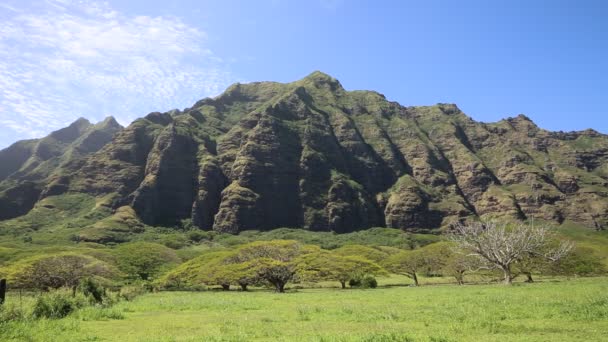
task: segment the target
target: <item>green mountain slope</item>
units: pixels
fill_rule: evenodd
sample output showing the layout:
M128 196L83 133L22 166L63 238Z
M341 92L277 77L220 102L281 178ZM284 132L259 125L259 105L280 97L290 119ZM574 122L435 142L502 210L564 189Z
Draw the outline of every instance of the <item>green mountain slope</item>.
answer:
M136 233L146 226L175 226L190 222L202 229L233 233L245 230L268 230L280 227L291 227L317 231L349 232L370 227L392 227L417 232L435 231L454 222L472 217L538 220L560 224L569 223L600 229L608 225L608 136L590 130L581 132L551 132L541 129L523 115L491 124L475 122L452 104L417 107L405 107L371 91L346 91L336 79L318 71L301 80L286 84L267 82L232 85L219 97L203 99L185 110L149 114L116 133L107 143L98 142L94 147L81 149L83 133L73 134L46 144L42 140L20 142L0 152L2 218L17 218L33 207L32 214L44 209L40 207L53 198L80 194L94 200L83 214L87 219L74 221L70 228L86 241L106 242L116 240L118 235ZM27 231L27 216L0 223L0 230L18 226ZM26 203L14 211L3 203ZM41 144L52 146L42 158L40 150Z
M45 187L50 183L70 172L79 168L84 157L99 150L106 144L111 141L115 133L123 129L111 116L103 121L94 125L84 118L80 118L67 127L51 133L49 136L39 139L21 141L14 144L0 152L0 220L19 216L28 212L39 199L53 194L44 191Z

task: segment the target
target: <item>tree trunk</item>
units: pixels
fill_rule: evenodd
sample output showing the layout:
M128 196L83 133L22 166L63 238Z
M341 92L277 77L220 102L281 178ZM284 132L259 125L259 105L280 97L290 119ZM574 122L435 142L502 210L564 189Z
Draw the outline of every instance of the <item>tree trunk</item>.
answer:
M419 286L419 283L418 278L416 273L414 273L412 274L412 278L414 282L415 287L416 286Z
M240 284L242 292L243 291L247 291L247 286L249 285L245 284Z
M533 283L534 281L532 277L532 274L528 272L526 273L525 274L527 278L526 281L528 283Z
M512 275L510 268L506 267L503 267L504 280L504 284L507 285L512 285L513 276Z
M5 297L7 286L7 284L6 279L0 279L0 305L3 305L5 301Z
M285 283L279 282L278 281L275 285L275 291L280 293L284 293Z
M222 284L221 286L223 291L229 291L230 287L230 285L228 284Z
M463 273L459 272L457 272L455 277L457 281L458 285L464 285L464 277Z
M341 285L341 288L344 289L346 288L346 281L340 281Z

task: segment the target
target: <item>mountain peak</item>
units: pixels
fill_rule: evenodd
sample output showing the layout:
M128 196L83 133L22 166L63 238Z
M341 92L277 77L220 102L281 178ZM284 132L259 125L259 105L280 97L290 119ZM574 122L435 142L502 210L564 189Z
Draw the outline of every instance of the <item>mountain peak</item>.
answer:
M105 127L109 127L122 128L122 125L119 124L113 116L107 116L100 124Z
M305 78L314 79L321 79L336 80L332 76L328 74L318 70L316 70L314 71L305 77Z
M532 120L527 116L523 114L519 114L515 119L519 120L520 121L525 121L532 122Z
M76 126L80 127L87 126L91 125L90 121L87 119L83 117L80 117L70 124L70 126Z
M86 118L81 117L76 120L66 127L52 132L49 136L56 139L60 141L68 142L74 140L86 131L92 124Z
M308 82L313 84L317 87L328 85L330 86L332 90L339 89L343 89L343 88L339 81L335 78L327 74L320 71L314 71L298 82L304 82L308 83Z
M511 124L514 128L519 129L538 129L537 125L527 116L523 114L520 114L515 117L510 117L506 119L507 122Z

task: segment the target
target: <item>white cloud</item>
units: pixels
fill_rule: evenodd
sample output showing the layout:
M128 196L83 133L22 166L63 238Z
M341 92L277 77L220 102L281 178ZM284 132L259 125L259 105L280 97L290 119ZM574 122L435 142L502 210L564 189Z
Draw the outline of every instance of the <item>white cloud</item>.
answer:
M15 137L24 138L36 137L63 126L81 116L96 120L108 115L114 115L123 125L151 111L186 107L205 96L216 95L227 86L232 78L222 60L206 47L206 34L175 17L130 16L116 11L104 3L92 1L46 0L26 8L15 5L0 5L0 19L4 19L0 29L0 139L0 146L7 146Z

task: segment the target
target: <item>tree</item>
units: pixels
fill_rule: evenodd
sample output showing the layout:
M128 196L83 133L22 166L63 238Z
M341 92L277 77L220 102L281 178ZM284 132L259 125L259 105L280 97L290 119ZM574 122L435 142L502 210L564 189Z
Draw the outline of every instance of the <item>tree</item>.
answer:
M428 268L430 274L437 274L453 276L459 285L464 285L464 277L467 272L473 271L479 268L479 264L476 258L467 255L466 251L462 250L455 243L448 241L444 241L440 242L434 243L423 248Z
M526 278L525 282L530 283L534 283L533 274L536 273L540 273L546 271L550 266L550 261L541 255L530 253L524 253L520 259L514 264L513 271L513 278L517 277L522 273Z
M459 224L454 225L449 238L461 248L467 251L469 255L477 257L487 268L502 270L505 284L510 285L514 277L513 266L522 260L531 256L538 257L554 262L560 259L570 251L572 244L568 242L561 242L555 246L551 245L552 234L549 228L545 226L528 226L521 223L513 224L490 222L478 222L467 225Z
M591 276L604 275L608 273L606 265L601 257L597 255L593 249L584 247L579 247L577 246L567 255L556 262L549 265L547 272L554 275L571 276Z
M321 249L319 247L303 245L298 242L289 240L275 240L271 241L257 241L243 245L231 251L216 251L206 253L181 265L174 270L168 273L161 279L161 283L170 286L177 283L191 285L195 284L218 285L227 290L233 285L239 285L244 292L249 285L264 283L270 285L278 292L284 292L286 284L294 279L296 275L296 258L301 255L308 254Z
M453 255L452 247L449 243L445 242L437 242L425 246L417 250L422 254L424 265L424 270L426 276L433 276L442 275L444 268L448 261Z
M351 256L362 257L368 260L378 263L386 259L390 255L387 253L379 249L373 247L361 245L345 245L332 251L335 255L344 256Z
M117 257L118 267L130 277L143 280L148 280L160 274L163 270L171 265L179 263L179 259L173 250L162 245L154 243L142 242L122 244L116 248L115 253Z
M384 263L386 269L397 274L405 275L413 280L415 286L420 286L418 276L421 272L427 275L435 275L440 274L445 264L448 257L448 250L444 243L434 243L418 249L402 251L387 258Z
M378 275L387 273L384 269L375 263L360 256L344 256L332 251L319 250L318 252L306 254L297 259L298 271L302 279L311 281L328 280L334 280L340 282L342 289L346 288L346 283L356 274Z
M77 287L83 279L91 277L110 278L117 274L110 265L106 263L89 256L71 254L66 253L57 255L45 256L37 256L22 260L14 264L9 271L9 279L18 287L41 289L39 290L57 289L63 287L71 288L74 294Z
M284 293L285 285L295 277L297 268L295 259L301 255L319 251L320 247L303 245L296 241L292 240L273 240L271 241L257 241L242 246L238 248L235 254L226 261L227 264L234 263L250 263L250 270L254 271L260 281L264 281L275 288L276 292Z
M412 279L415 286L419 286L418 274L428 267L426 258L425 260L422 250L418 249L419 250L403 251L388 258L384 263L386 269L396 274L402 274Z
M199 256L184 263L163 275L158 281L161 286L169 288L178 288L195 286L203 284L208 285L219 285L225 287L226 283L230 284L226 276L219 274L220 268L227 258L233 256L234 252L222 250L208 251Z
M527 252L522 255L514 265L514 279L520 275L524 275L526 278L525 282L530 283L534 283L533 274L547 273L551 273L552 265L557 264L562 260L573 256L573 252L577 250L577 248L573 248L563 255L560 255L557 259L553 255L553 250L559 250L560 242L556 237L550 236L544 245L540 247L540 250L536 253L531 253Z
M283 293L285 289L286 284L293 279L296 274L296 268L294 264L270 258L262 258L255 261L257 269L257 275L275 288L275 292Z
M461 250L454 250L446 261L443 267L443 272L447 275L454 277L458 284L459 285L464 285L464 278L467 272L471 272L479 269L479 263L477 259L467 254Z
M225 290L229 290L231 285L239 285L242 291L247 291L249 285L252 285L260 281L257 274L259 265L252 261L237 263L230 262L230 256L223 258L218 258L207 264L205 266L201 271L203 282L208 285L220 285Z

